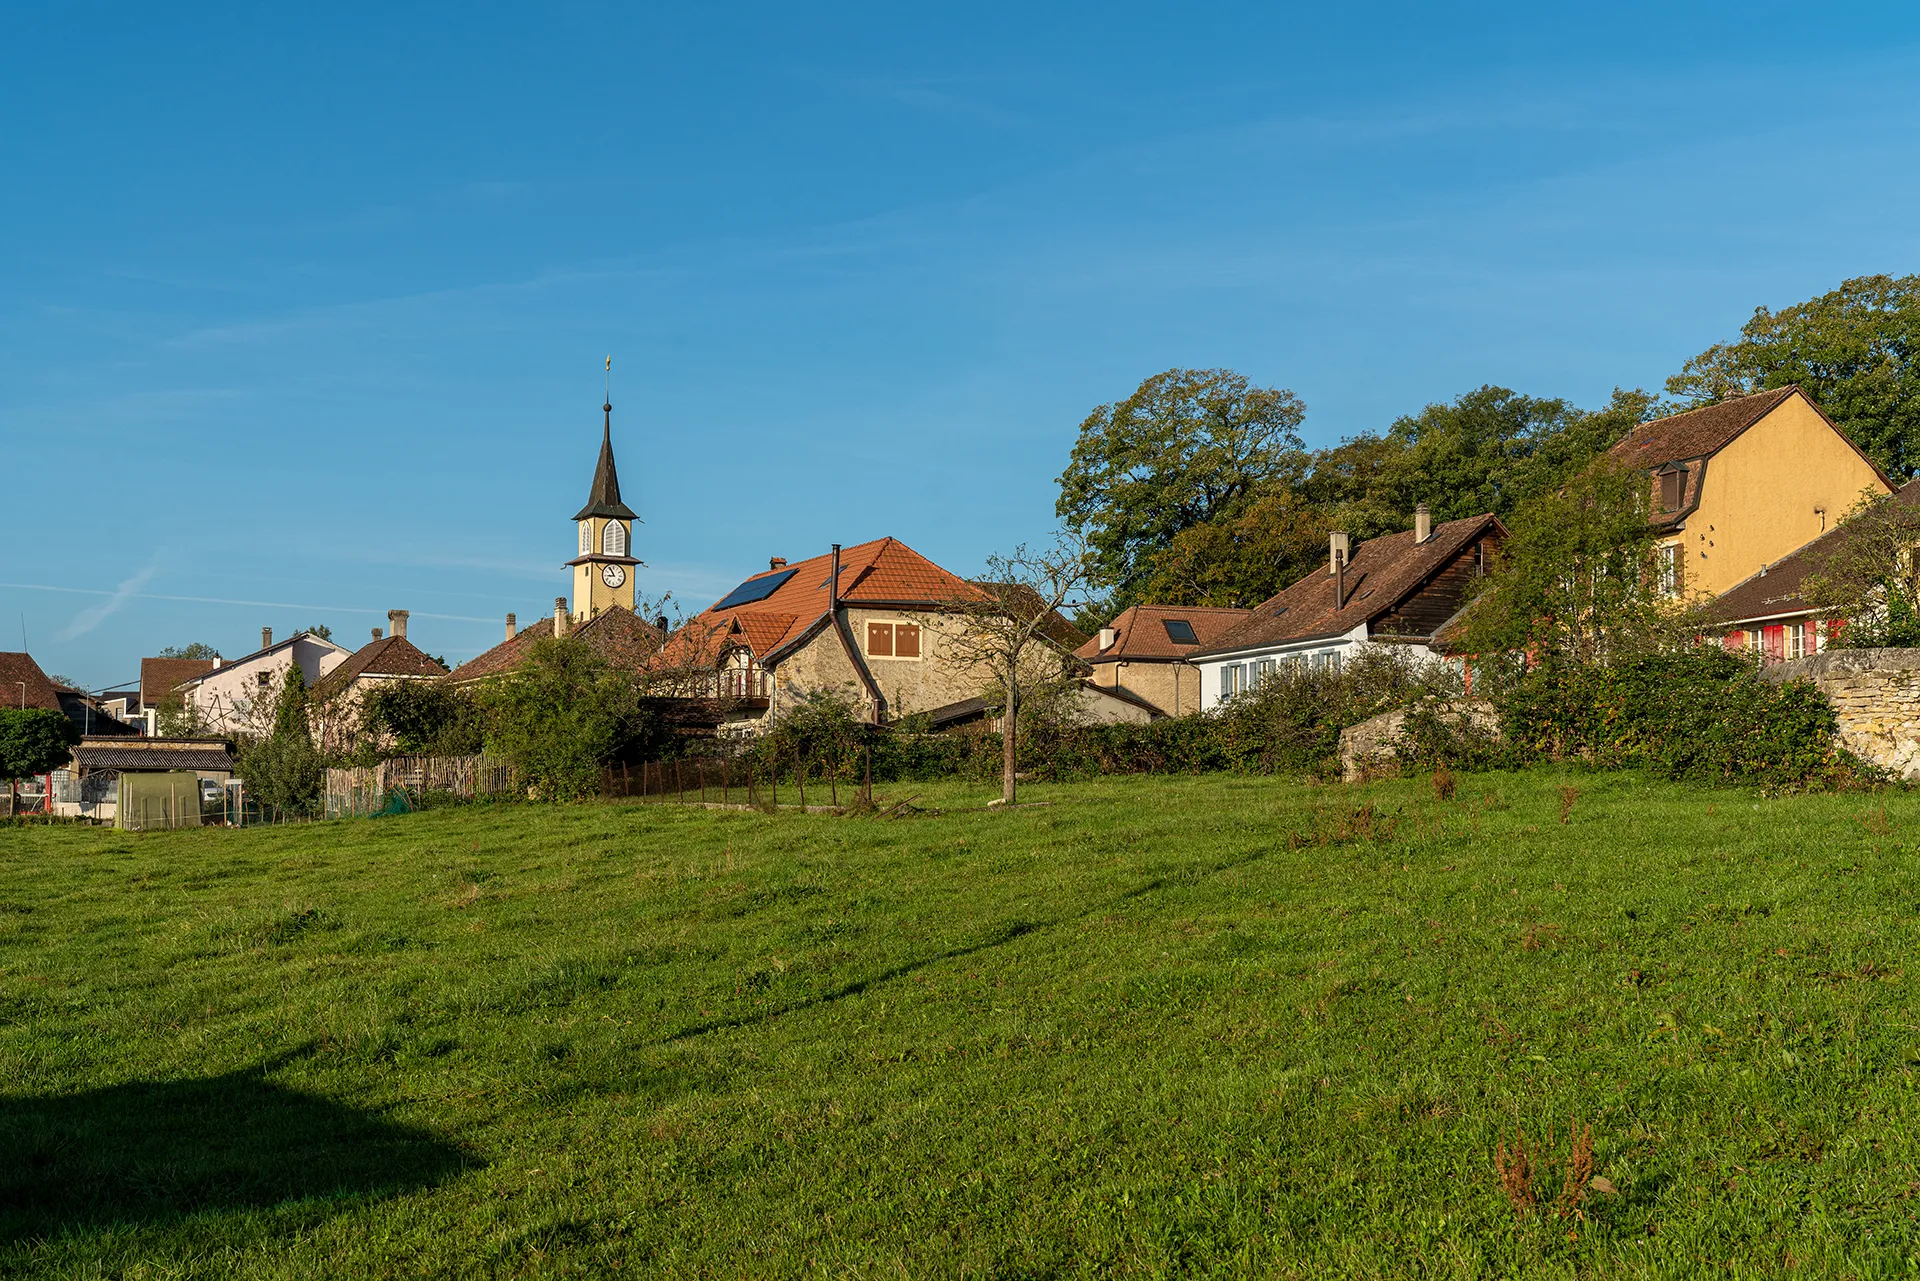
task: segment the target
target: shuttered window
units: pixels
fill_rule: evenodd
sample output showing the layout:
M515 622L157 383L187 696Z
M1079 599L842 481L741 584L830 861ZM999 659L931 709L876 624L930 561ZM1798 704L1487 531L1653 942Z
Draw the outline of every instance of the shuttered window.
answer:
M623 556L627 555L627 543L626 528L623 522L611 519L604 527L602 537L602 553L608 555Z
M869 657L886 657L904 659L917 659L921 657L921 627L911 623L869 622L867 626L867 653Z

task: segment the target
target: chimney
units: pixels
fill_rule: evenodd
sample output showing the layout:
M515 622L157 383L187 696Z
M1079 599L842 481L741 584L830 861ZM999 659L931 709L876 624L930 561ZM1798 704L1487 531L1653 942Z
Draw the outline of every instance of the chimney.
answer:
M1109 626L1100 629L1098 633L1098 649L1102 652L1112 647L1117 641L1117 629Z
M1424 543L1432 537L1432 521L1428 506L1423 502L1417 505L1414 511L1414 522L1415 542L1419 544Z
M570 632L570 619L567 606L567 598L560 597L555 599L554 618L554 638L566 637Z
M372 627L371 632L373 641L379 641L382 637L382 629L378 627Z
M271 647L273 643L272 634L272 629L264 626L261 630L261 647L263 650Z
M1337 574L1350 555L1350 538L1346 531L1331 531L1329 537L1329 575Z
M517 635L516 613L508 613L505 617L505 640L511 641Z
M388 615L392 635L396 638L405 638L407 634L407 623L409 616L409 610L389 610Z
M836 543L831 545L832 551L829 587L829 604L830 610L837 610L839 602L839 582L841 567L841 545Z
M770 571L782 569L786 567L788 562L786 558L776 556L770 558L769 565Z
M212 659L213 669L218 670L223 666L223 659L217 655Z

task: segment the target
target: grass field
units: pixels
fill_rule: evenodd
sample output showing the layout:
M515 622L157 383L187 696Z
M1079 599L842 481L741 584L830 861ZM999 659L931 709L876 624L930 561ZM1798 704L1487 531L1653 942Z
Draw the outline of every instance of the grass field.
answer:
M1118 780L1031 790L1050 806L987 814L962 787L917 789L947 812L888 821L617 805L477 808L284 829L134 834L68 829L0 830L0 1273L70 1276L754 1275L787 1276L1907 1275L1920 1257L1916 1005L1907 963L1920 934L1914 794L1761 799L1603 774L1469 776L1445 802L1423 780L1345 788L1232 778ZM1494 1164L1519 1132L1534 1154L1536 1208L1516 1211ZM1567 1188L1571 1122L1591 1129L1592 1177ZM1562 786L1580 789L1563 825Z

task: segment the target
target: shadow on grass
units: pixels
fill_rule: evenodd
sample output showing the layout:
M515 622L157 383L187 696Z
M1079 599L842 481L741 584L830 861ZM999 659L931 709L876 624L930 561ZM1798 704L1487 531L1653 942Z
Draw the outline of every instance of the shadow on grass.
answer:
M0 1241L11 1242L97 1225L157 1222L205 1211L264 1209L287 1203L389 1196L439 1183L478 1161L431 1134L264 1080L259 1068L218 1077L168 1082L137 1082L66 1096L0 1097Z

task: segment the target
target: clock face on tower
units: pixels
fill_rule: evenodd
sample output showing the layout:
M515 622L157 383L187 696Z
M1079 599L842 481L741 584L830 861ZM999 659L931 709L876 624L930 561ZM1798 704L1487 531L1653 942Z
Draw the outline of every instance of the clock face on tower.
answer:
M625 582L626 572L620 564L607 564L602 567L601 576L604 583L611 588L618 588Z

